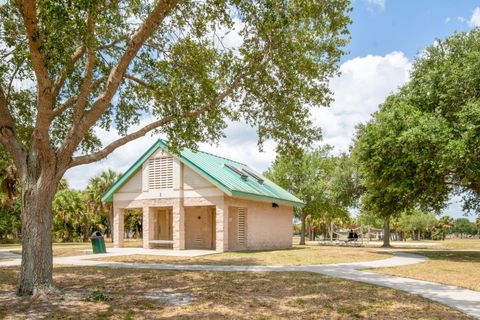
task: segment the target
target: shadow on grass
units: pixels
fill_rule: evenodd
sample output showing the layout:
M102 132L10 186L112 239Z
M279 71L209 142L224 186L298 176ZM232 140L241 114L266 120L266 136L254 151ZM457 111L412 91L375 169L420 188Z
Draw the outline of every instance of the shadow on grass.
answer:
M416 253L427 257L432 260L445 260L457 262L476 262L480 263L480 251L462 251L447 250L443 251L416 251L410 253Z

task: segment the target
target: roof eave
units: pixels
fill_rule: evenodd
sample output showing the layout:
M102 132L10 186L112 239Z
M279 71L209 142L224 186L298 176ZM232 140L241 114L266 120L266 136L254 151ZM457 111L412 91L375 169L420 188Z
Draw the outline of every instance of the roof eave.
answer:
M151 146L121 177L104 193L101 199L102 202L113 202L113 194L127 181L158 148L164 144L159 140Z
M241 197L255 200L259 200L269 202L281 204L291 205L297 207L303 207L305 204L302 202L295 201L279 198L272 197L258 194L239 191L233 190L232 192L232 196L235 197Z

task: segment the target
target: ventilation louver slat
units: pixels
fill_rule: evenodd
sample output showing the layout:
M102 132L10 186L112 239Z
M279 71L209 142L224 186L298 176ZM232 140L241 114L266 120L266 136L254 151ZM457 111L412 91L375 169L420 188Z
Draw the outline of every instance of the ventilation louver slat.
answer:
M161 157L163 158L150 159L148 165L148 181L149 189L156 189L173 188L173 157Z
M246 242L246 209L244 208L239 208L238 211L238 221L237 240L238 244L240 244L244 245Z

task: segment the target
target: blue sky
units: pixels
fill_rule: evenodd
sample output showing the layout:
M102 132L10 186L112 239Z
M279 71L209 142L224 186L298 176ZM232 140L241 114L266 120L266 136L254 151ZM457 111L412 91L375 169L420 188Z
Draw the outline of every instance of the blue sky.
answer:
M471 26L469 22L476 7L480 7L480 1L476 0L387 0L381 1L353 0L353 11L351 15L353 22L350 28L352 40L348 48L351 53L343 58L345 60L370 54L379 55L385 55L393 51L402 51L410 60L423 48L433 43L435 38L444 38L456 31L467 31Z
M340 67L341 75L331 80L331 88L335 100L329 108L311 109L312 118L322 129L324 139L322 143L332 145L336 152L348 151L357 124L367 122L386 97L408 81L413 57L425 47L432 44L436 38L443 38L457 31L466 31L475 26L480 26L480 0L352 0L353 10L351 14L353 22L350 28L352 40L346 49L350 52L342 58ZM258 150L255 130L241 123L231 123L225 131L226 137L217 145L200 145L200 149L245 163L260 172L267 169L276 156L273 142L266 141L263 153ZM123 172L156 140L156 136L147 135L120 148L106 159L94 164L73 168L67 172L66 177L72 187L81 189L86 186L90 177L108 168ZM461 205L455 198L445 212L446 214L456 217L462 216ZM116 133L96 130L104 143L110 142L119 137ZM228 42L233 46L242 39L239 35L232 34ZM146 125L151 119L144 118L139 126Z

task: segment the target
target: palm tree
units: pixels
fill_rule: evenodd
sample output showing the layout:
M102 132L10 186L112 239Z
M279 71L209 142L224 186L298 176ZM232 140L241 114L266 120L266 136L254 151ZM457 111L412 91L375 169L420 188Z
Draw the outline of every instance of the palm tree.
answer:
M442 230L442 235L444 241L447 234L448 234L450 230L454 227L454 219L448 216L444 216L440 218L437 224L440 229Z
M94 212L100 213L105 216L108 222L107 234L111 236L111 231L113 228L112 224L113 222L113 206L108 203L102 203L101 199L103 195L115 182L115 181L122 175L110 169L106 170L108 171L104 171L90 179L86 190L88 206ZM112 243L113 241L113 237L111 237Z
M83 224L83 216L85 211L84 204L81 198L81 193L78 191L70 189L64 189L57 192L52 203L53 223L53 231L56 238L61 241L73 241L78 235L79 231L81 231Z
M476 218L476 222L475 222L477 230L477 235L479 235L480 237L480 216Z

